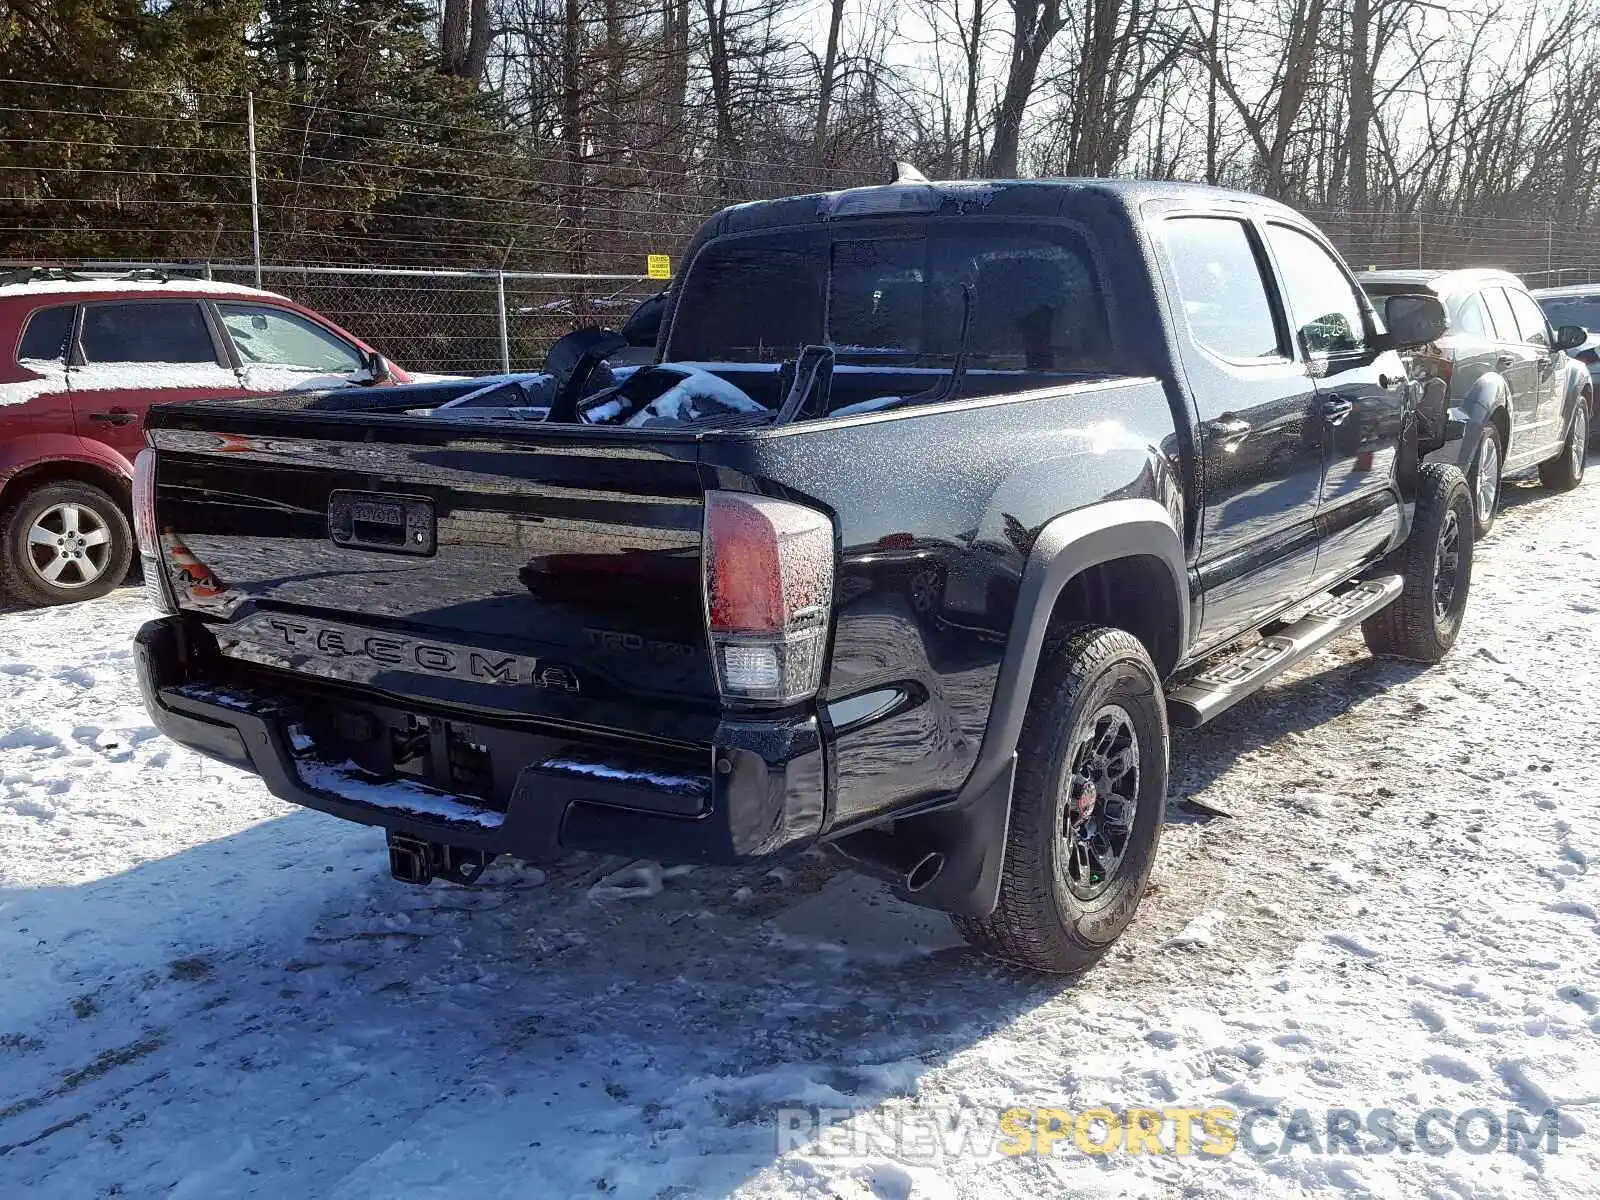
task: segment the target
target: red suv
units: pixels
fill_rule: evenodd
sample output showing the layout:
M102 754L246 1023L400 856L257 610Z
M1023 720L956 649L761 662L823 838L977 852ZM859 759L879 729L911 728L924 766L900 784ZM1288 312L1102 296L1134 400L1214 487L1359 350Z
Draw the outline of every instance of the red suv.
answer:
M143 415L152 405L172 401L359 383L410 382L407 374L390 366L369 346L320 315L272 293L235 285L143 273L109 278L71 272L34 270L0 277L0 587L27 603L54 604L101 596L126 578L133 554L128 510L133 459L143 444Z

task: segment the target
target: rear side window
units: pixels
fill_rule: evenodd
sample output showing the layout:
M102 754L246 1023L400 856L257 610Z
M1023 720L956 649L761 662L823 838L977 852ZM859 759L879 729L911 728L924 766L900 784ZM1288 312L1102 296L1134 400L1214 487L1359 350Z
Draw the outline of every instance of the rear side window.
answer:
M1518 289L1507 288L1506 292L1517 320L1521 340L1527 343L1547 347L1551 344L1544 312L1528 294Z
M243 363L274 365L334 373L352 373L362 368L361 356L356 349L314 323L296 314L268 306L218 303L216 309Z
M216 353L199 303L170 301L97 304L85 306L81 337L84 358L91 363L135 362L148 363L189 363L216 362Z
M1481 295L1491 316L1496 332L1497 340L1504 342L1516 342L1522 339L1510 304L1503 289L1496 287L1483 289Z
M1462 300L1453 315L1452 320L1455 331L1492 340L1495 334L1483 303L1478 294L1472 293Z
M1303 232L1284 225L1269 224L1267 235L1277 261L1290 312L1305 351L1309 354L1338 354L1362 352L1366 345L1366 324L1362 304L1356 289L1341 267L1322 245Z
M1278 331L1258 259L1245 223L1231 218L1186 217L1167 220L1164 230L1167 249L1178 288L1180 302L1194 340L1206 349L1226 359L1237 361L1283 357Z
M76 306L67 305L38 310L32 314L24 331L18 350L18 359L49 362L64 360Z

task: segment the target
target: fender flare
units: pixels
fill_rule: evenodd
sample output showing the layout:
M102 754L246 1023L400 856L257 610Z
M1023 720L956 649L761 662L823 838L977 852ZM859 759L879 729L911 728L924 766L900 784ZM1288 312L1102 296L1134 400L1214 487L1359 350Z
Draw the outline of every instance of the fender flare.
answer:
M1142 556L1154 557L1167 565L1177 609L1179 653L1189 642L1188 573L1182 539L1167 509L1152 499L1112 500L1056 518L1043 527L1029 554L983 740L973 777L996 772L1015 752L1042 652L1046 631L1058 599L1068 582L1084 570L1120 559Z
M897 888L902 899L957 915L981 918L990 915L997 902L1011 811L1018 742L1044 646L1045 635L1057 601L1069 581L1087 569L1123 558L1150 556L1164 563L1170 574L1177 611L1179 655L1188 644L1189 606L1188 574L1182 538L1168 509L1150 498L1107 501L1051 520L1040 531L1029 553L982 743L974 767L954 800L937 809L896 821L896 836L943 853L946 866L928 887L913 894Z
M1570 435L1572 423L1575 418L1577 406L1581 403L1585 390L1590 388L1591 377L1587 368L1569 356L1566 361L1565 371L1567 379L1562 405L1562 419L1563 439ZM1594 399L1592 393L1589 402L1589 415L1591 419L1591 436L1593 432Z
M30 435L0 444L0 504L9 502L8 492L18 475L59 463L67 463L93 467L119 480L125 488L132 485L133 465L119 452L107 445L72 434L51 433Z
M1465 472L1469 471L1476 457L1483 430L1490 422L1495 412L1503 411L1507 414L1506 429L1510 430L1510 389L1504 378L1497 374L1489 373L1481 377L1464 397L1450 405L1450 417L1462 420L1462 436L1456 464ZM1506 437L1501 448L1502 458L1510 452L1510 438Z

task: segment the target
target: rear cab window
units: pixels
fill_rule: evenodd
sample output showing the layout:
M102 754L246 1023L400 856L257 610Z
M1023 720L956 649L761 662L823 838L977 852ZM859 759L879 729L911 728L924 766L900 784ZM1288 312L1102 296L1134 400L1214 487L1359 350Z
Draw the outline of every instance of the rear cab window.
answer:
M686 272L661 368L635 376L595 418L622 424L660 423L651 374L694 369L711 372L740 390L759 412L769 413L781 404L787 381L781 373L807 345L829 345L836 356L827 413L837 415L938 399L1017 390L1103 374L1115 369L1104 296L1088 247L1072 231L959 219L944 222L849 224L778 230L712 241L702 248ZM968 370L957 393L939 394L962 352L964 328ZM723 393L718 412L752 410L737 397ZM681 419L696 419L693 405L673 409Z

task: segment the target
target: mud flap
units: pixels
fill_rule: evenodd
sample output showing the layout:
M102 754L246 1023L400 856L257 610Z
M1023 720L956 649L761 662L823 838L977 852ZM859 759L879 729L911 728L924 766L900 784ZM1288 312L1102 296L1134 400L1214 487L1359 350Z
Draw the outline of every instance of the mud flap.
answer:
M1014 752L994 778L969 796L965 790L953 806L895 822L894 839L936 850L944 855L945 866L930 883L913 893L897 886L894 894L907 902L964 917L981 918L991 915L997 903L1012 806L1012 795L1017 761Z

